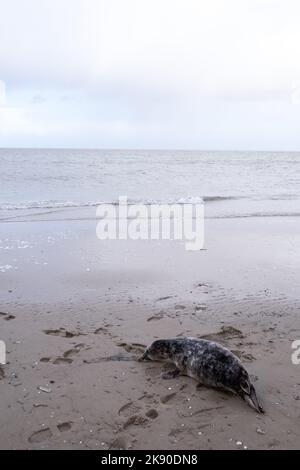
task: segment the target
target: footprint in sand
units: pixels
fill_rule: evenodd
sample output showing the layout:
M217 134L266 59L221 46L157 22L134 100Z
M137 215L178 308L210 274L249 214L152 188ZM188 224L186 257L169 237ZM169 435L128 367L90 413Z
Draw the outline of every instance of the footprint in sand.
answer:
M176 396L176 392L168 394L167 394L160 397L160 399L161 403L165 404L169 402L171 400Z
M7 313L0 312L0 317L1 317L6 321L10 321L16 318L15 316Z
M94 332L94 334L99 335L107 336L112 339L118 338L118 336L114 335L110 332L108 328L104 327L98 327Z
M118 436L109 446L109 450L127 450L128 446L127 442L124 436Z
M138 413L142 409L141 407L136 405L132 402L129 402L125 404L118 410L118 413L120 416L129 417L134 414Z
M238 358L244 362L252 362L256 360L256 358L250 353L246 353L242 351L238 350L231 350L233 354L235 354Z
M71 364L73 361L72 357L76 356L85 346L84 344L77 344L75 347L64 352L62 357L57 357L53 362L53 364L57 365L64 364Z
M123 429L127 429L128 427L135 426L144 426L148 424L149 420L153 420L157 418L159 414L155 408L152 408L144 412L142 407L137 405L132 402L128 402L119 409L118 414L123 417L127 418L123 425Z
M143 353L146 347L147 346L139 343L134 343L120 342L116 344L118 345L116 346L122 347L127 352L134 352L139 354Z
M199 282L193 286L197 288L198 287L207 287L205 288L209 287L209 285L205 283L201 282Z
M153 408L151 409L146 412L146 416L151 419L153 420L157 418L159 415L156 409Z
M114 337L107 328L103 327L101 327L97 328L94 332L94 334L99 335L101 334L106 335L112 337Z
M156 394L148 393L150 392L146 392L138 398L138 401L149 404L156 403L157 403L157 401Z
M51 428L45 428L33 433L29 438L28 441L31 443L39 443L52 437L52 433L50 429Z
M55 336L57 336L67 338L72 338L78 336L83 335L83 333L77 332L73 332L63 329L65 328L62 328L58 329L54 329L44 330L44 333L48 335Z
M161 297L155 300L155 302L158 302L168 300L174 297L177 297L175 296L169 295L171 296L167 296Z
M70 358L59 357L57 358L53 361L53 364L58 365L63 365L70 364L74 361Z
M160 311L159 313L152 316L147 319L147 322L155 321L160 320L164 317L165 313L166 312Z
M186 306L181 304L176 304L174 307L175 310L185 310L186 308Z
M63 357L66 358L72 357L78 354L81 350L85 348L85 345L83 344L78 344L73 348L64 352Z
M226 340L238 338L244 338L244 334L239 330L231 326L222 326L221 330L218 332L200 336L201 338L215 341L222 340Z
M72 423L70 422L64 422L57 425L58 430L62 433L65 432L70 431L72 427Z
M98 335L99 334L109 334L109 332L106 328L102 327L97 328L94 332L94 334Z
M140 414L136 414L138 415L133 415L129 417L123 425L123 429L126 429L132 426L143 426L143 427L148 424L149 420L148 418Z
M203 305L196 305L195 308L195 312L201 311L205 311L207 308L207 306Z
M184 427L180 427L182 428L175 428L170 431L168 435L168 437L175 438L176 438L182 433L187 430L186 429L185 427Z
M123 424L123 429L127 429L129 427L134 426L138 426L146 424L148 422L148 418L144 417L141 413L142 412L142 408L141 407L136 405L132 402L128 402L119 409L118 414L123 417L127 419L126 420Z

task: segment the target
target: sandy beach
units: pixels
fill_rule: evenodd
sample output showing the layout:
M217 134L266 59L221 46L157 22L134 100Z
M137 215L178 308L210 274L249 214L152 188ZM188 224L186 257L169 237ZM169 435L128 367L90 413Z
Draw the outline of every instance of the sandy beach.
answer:
M300 367L291 363L291 342L299 338L299 263L300 237L297 217L255 217L207 219L205 226L205 251L186 252L182 241L100 241L95 237L96 223L93 209L69 209L3 214L0 226L0 337L7 345L7 363L0 368L0 449L297 449L300 441ZM179 335L212 338L227 346L239 356L250 373L266 414L258 415L237 397L203 387L199 389L196 382L186 376L164 381L161 377L163 364L136 362L140 353L153 339Z

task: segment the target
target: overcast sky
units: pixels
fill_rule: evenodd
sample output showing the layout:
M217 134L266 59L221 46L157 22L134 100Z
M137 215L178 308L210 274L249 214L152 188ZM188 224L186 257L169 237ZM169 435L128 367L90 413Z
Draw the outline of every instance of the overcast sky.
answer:
M0 147L65 147L241 149L300 150L300 0L25 0L0 0Z

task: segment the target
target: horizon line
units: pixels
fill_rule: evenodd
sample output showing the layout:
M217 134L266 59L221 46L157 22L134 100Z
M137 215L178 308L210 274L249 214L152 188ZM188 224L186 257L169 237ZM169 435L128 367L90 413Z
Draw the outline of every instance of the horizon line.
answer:
M196 152L244 152L277 153L300 153L300 149L296 150L281 150L279 149L275 150L267 149L269 150L255 149L212 149L190 148L175 148L143 147L89 147L68 147L70 146L62 147L22 147L24 146L16 147L0 147L0 150L74 150L105 151L169 151Z

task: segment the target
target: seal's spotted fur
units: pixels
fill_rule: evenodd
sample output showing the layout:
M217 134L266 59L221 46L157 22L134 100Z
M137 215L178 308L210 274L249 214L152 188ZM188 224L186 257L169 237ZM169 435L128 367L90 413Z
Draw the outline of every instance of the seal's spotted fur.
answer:
M249 375L239 359L229 350L216 342L200 339L184 337L184 338L163 339L154 341L146 350L141 359L146 360L160 361L173 363L177 369L167 374L167 378L174 377L179 374L187 375L195 379L200 383L207 386L230 391L237 394L258 412L263 412L262 408L259 404L257 399L255 390L250 380Z

